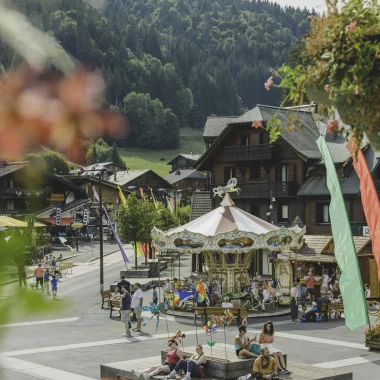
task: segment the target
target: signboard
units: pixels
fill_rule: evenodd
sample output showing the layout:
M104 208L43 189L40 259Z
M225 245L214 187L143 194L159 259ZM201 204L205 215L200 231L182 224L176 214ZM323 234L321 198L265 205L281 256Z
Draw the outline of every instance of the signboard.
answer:
M51 194L51 198L48 200L50 201L63 202L64 200L64 194Z
M62 204L58 203L56 209L56 226L60 226L61 224L61 214L62 212L61 205Z
M88 225L89 218L88 217L88 209L86 208L84 208L83 215L83 223L86 225Z
M79 221L74 221L70 223L70 226L75 229L79 229L83 227L84 225L85 224Z
M363 236L371 237L370 236L370 232L368 226L364 226L363 229Z

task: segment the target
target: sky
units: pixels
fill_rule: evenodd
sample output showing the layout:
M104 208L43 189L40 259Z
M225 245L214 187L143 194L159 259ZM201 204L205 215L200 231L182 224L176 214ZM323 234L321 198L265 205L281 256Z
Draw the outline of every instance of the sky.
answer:
M305 6L309 9L314 8L318 11L323 11L325 8L325 0L272 0L270 1L276 2L281 5L283 6L287 5L295 7L299 7L303 9Z

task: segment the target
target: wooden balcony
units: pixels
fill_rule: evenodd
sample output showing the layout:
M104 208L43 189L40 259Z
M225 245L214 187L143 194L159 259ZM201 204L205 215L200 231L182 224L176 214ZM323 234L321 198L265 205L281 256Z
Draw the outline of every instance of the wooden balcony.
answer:
M51 195L52 191L50 188L41 189L37 189L31 190L19 188L2 188L4 189L0 189L0 198L5 199L26 199L30 198L35 199L45 199Z
M229 146L224 148L224 162L227 163L242 162L249 161L272 160L272 144L262 144L260 145L249 145Z
M275 182L260 182L238 183L238 188L240 189L239 194L235 193L231 193L232 198L236 199L251 198L265 198L269 199L270 195L270 191L272 190L272 197L291 197L296 195L296 182L287 182L277 181ZM211 189L220 186L218 185L210 185Z

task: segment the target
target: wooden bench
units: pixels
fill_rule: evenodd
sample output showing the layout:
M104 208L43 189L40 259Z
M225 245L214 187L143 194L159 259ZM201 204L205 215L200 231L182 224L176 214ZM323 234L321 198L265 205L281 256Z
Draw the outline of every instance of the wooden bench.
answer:
M106 290L108 291L99 292L101 293L102 301L102 309L104 309L104 303L109 301L112 296L112 294L110 290Z
M341 301L341 303L325 303L321 304L321 306L320 311L317 312L319 315L323 317L324 321L328 321L329 319L329 315L334 312L344 312L344 305Z
M71 262L62 261L61 263L60 261L60 270L62 277L64 276L66 277L70 270L70 274L72 274L73 263Z
M208 306L210 307L196 307L196 315L203 316L207 317L208 316L213 315L218 316L224 314L224 313L226 309L222 307L212 307ZM237 318L237 325L239 326L241 323L241 318L244 317L248 317L248 308L243 307L241 308L231 308L227 309L233 314L233 316Z
M121 318L120 307L120 301L118 300L108 300L108 302L110 310L110 318L112 318L112 314L114 311L118 311L119 313L119 318Z

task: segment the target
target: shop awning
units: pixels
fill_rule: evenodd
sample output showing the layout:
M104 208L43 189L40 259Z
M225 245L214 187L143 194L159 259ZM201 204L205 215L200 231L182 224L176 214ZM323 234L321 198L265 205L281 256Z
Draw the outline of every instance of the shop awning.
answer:
M20 228L24 228L28 227L28 223L24 221L20 221L20 220L5 216L0 216L0 227L6 227L8 228L13 227ZM37 222L35 222L34 225L34 227L45 227L45 225Z

